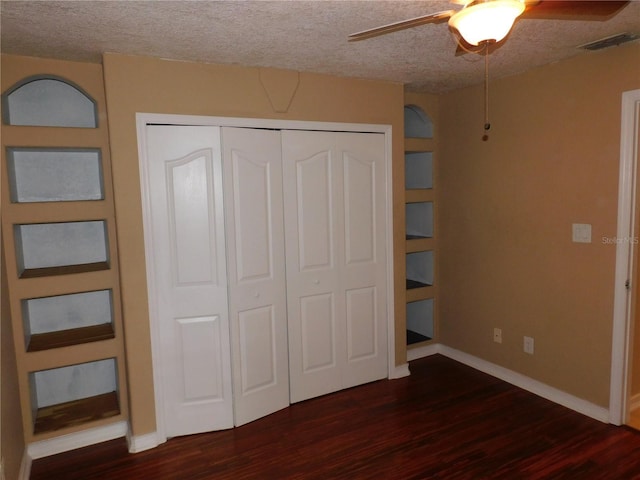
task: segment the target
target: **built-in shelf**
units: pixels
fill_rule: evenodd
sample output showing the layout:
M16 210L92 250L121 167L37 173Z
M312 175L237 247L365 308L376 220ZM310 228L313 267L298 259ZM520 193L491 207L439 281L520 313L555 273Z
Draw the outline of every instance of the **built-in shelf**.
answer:
M26 350L31 351L38 351L114 338L112 293L110 289L101 290L27 299L22 301L22 311Z
M410 345L431 340L434 336L434 322L433 309L434 299L425 299L418 301L407 303L407 345Z
M409 190L414 189L433 189L433 165L432 152L405 152L405 189Z
M35 417L34 434L56 431L62 429L103 419L116 416L120 414L119 398L117 391L107 393L62 403L37 409Z
M434 233L433 228L433 202L419 202L417 203L407 203L405 207L406 209L406 231L407 239L432 238Z
M72 329L31 335L28 344L27 351L32 352L51 349L110 339L114 338L115 336L112 324L100 324Z
M31 224L15 225L15 240L17 253L16 257L20 278L30 278L51 275L60 275L108 269L108 247L105 221L79 221L73 222Z
M32 409L34 413L34 433L57 430L82 423L118 415L120 410L117 392L117 367L115 358L111 358L29 373L30 378Z
M431 341L434 337L434 312L433 308L435 292L434 279L434 254L436 246L434 235L434 205L436 200L434 188L434 153L436 144L434 140L434 127L430 118L419 105L406 105L404 110L405 132L404 146L405 150L405 223L406 283L405 297L406 303L406 344L412 348Z
M410 253L429 250L434 250L435 246L435 238L414 237L416 238L408 238L405 243L406 253Z
M7 257L6 290L13 332L21 420L25 444L127 419L128 409L118 265L112 185L102 67L98 65L16 57L7 61L9 76L15 80L2 91L2 162L0 176L4 175L8 201L2 205L3 252Z
M406 341L407 345L411 345L424 342L429 341L433 338L429 337L428 337L417 332L410 330L406 329Z
M412 189L410 190L405 190L405 203L434 202L434 191L431 189Z
M84 273L106 270L110 268L108 262L96 262L85 264L71 265L26 269L21 272L19 278L23 279L71 274Z
M434 272L434 258L433 251L420 251L422 252L408 253L406 255L406 288L408 295L411 290L427 288L433 286Z
M432 284L429 284L414 280L408 279L406 281L406 289L408 290L425 287L432 286Z
M62 148L53 149L47 148L12 148L7 149L7 164L10 190L12 202L19 203L77 201L100 200L104 199L100 149Z

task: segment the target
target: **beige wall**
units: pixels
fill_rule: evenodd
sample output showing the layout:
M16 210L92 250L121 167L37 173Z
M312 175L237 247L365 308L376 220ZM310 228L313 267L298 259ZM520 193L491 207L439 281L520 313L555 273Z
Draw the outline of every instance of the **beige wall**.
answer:
M21 463L25 448L25 442L23 430L19 395L15 353L9 308L8 292L6 287L7 279L5 268L4 249L2 253L0 316L0 347L1 351L0 364L0 423L1 427L0 448L0 457L4 459L5 478L9 480L18 478Z
M273 97L286 97L287 84L298 77L297 73L253 68L209 65L112 54L106 54L103 59L111 141L123 304L130 390L130 413L134 435L141 435L155 430L155 413L153 407L153 387L148 306L138 163L135 112L143 112L363 123L389 124L393 126L393 162L401 162L394 171L394 184L403 185L403 87L399 84L351 79L304 73L299 73L299 82L287 113L275 113L263 85L271 76L276 77L275 86L270 91ZM404 281L404 260L401 255L395 264L403 266L394 272L396 286L396 313L398 336L397 363L405 362L403 289ZM404 222L403 193L401 188L394 188L394 217L401 226ZM404 229L395 229L394 241L404 243Z
M615 245L603 243L602 238L616 236L621 92L640 88L640 47L637 43L590 53L514 76L491 82L491 138L483 143L483 92L481 86L449 93L440 99L441 138L438 176L439 198L440 334L445 344L509 368L601 406L608 406L610 370ZM593 227L591 245L571 242L571 223L590 223ZM523 353L523 335L535 337L535 355ZM492 343L493 326L503 329L503 344Z
M600 238L616 236L616 222L621 92L640 87L640 46L630 45L589 54L491 83L491 139L481 142L483 119L481 86L453 92L437 98L438 167L436 173L437 203L439 341L504 366L606 407L608 400L615 247L603 244ZM394 213L397 227L404 225L403 85L311 74L201 64L108 54L103 61L110 127L130 399L133 435L155 431L152 370L135 118L135 112L145 112L343 122L389 124L393 125ZM405 362L404 329L404 248L395 248L396 364ZM571 224L575 222L593 224L593 244L571 243ZM275 112L263 85L270 76L282 79L281 87L271 87L272 100L282 112ZM522 353L522 335L536 338L535 356ZM299 80L287 111L286 83ZM492 327L503 328L503 345L492 343ZM404 228L394 228L395 246L404 245ZM6 351L3 340L3 389Z

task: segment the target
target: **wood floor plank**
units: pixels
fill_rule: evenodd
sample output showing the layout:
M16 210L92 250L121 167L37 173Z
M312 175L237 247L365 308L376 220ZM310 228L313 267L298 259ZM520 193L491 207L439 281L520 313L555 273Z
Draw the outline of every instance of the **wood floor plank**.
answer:
M395 380L384 380L296 404L257 421L231 430L175 438L154 449L129 455L124 438L34 461L31 480L151 479L262 479L266 480L287 479L385 479L420 480L534 479L601 480L640 479L640 433L628 428L603 424L439 355L411 362L411 377Z

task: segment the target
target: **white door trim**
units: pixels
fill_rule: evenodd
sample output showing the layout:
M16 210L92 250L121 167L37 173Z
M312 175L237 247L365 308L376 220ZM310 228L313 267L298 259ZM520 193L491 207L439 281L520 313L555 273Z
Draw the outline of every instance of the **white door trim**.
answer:
M637 227L634 223L636 202L636 178L638 151L637 152L640 103L640 89L622 93L620 161L617 231L616 244L616 260L614 290L614 306L613 319L609 421L618 426L625 422L627 413L629 364L630 360L630 339L632 306L631 302L633 297L630 293L636 288L633 284L628 290L625 282L634 280L630 277L634 259L634 235L638 236Z
M160 370L160 335L158 322L154 321L157 317L155 291L155 271L152 259L154 251L150 235L151 230L151 205L150 201L146 130L147 124L183 125L280 129L383 133L385 137L385 162L386 168L385 191L385 217L389 227L386 233L387 275L387 314L388 370L389 378L397 378L395 363L395 337L393 265L393 210L392 181L392 125L283 120L167 114L137 113L136 118L143 223L150 325L156 417L156 433L159 444L167 440L162 414L164 410L162 391L163 380Z

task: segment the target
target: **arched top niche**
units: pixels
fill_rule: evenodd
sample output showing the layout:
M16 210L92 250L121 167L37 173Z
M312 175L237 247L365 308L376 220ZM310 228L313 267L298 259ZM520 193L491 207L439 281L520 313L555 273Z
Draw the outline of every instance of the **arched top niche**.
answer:
M419 107L415 105L406 105L404 108L404 123L405 127L404 136L407 138L433 138L433 124L429 116Z
M90 128L98 128L97 106L95 100L80 88L67 80L53 75L40 75L26 78L9 89L2 95L3 113L3 122L8 125L25 126Z

